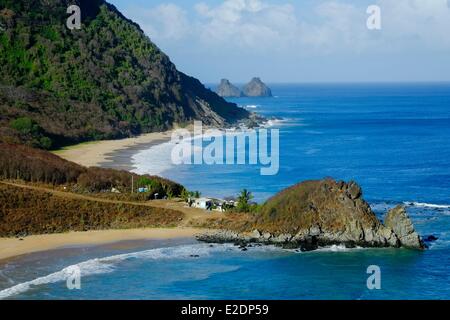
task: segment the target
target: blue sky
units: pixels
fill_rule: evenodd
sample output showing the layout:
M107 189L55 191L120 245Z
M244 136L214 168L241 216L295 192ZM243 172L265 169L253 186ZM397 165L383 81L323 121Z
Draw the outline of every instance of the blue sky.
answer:
M205 83L217 82L223 77L237 83L245 82L256 75L268 82L344 82L413 81L450 81L450 0L244 0L174 0L170 1L152 0L109 0L126 16L139 24L146 33L171 59L181 71L198 78ZM381 10L381 30L369 30L365 24L369 16L366 11L369 5L378 5Z

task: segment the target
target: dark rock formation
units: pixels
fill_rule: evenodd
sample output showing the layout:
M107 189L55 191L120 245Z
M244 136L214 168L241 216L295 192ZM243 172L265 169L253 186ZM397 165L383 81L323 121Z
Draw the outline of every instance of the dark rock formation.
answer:
M254 78L244 87L243 91L244 95L248 97L271 97L272 95L271 89L266 86L261 80L260 78Z
M428 235L430 236L426 236L423 240L425 242L434 242L438 240L439 240L439 238L433 235Z
M218 87L216 92L219 96L224 97L242 97L243 95L239 88L230 83L230 81L226 79L222 79L220 84Z
M404 217L401 212L395 211L390 213L387 226L383 225L377 218L366 201L362 197L362 189L355 183L336 182L330 179L319 181L308 181L294 186L283 191L267 201L253 222L248 224L250 230L223 230L202 236L200 240L212 242L227 242L242 243L255 242L280 245L289 248L299 248L305 251L314 250L321 246L334 245L344 245L348 247L404 247L420 249L424 248L413 228L410 220Z
M399 206L389 211L385 219L385 226L391 229L396 234L399 239L402 246L410 248L417 248L421 249L425 247L424 244L419 236L416 232L412 223L406 212L405 208L403 206Z

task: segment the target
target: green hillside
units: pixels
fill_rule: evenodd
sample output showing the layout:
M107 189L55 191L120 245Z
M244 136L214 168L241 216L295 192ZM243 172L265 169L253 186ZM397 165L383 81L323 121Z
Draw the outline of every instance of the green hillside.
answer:
M175 123L183 124L197 118L207 124L222 126L247 117L248 113L234 104L230 104L206 88L197 80L179 72L170 60L143 32L138 25L127 19L111 5L102 0L82 1L46 0L0 0L0 141L26 143L34 147L49 148L89 140L125 137L136 134L168 129ZM66 27L67 7L72 4L79 4L82 14L82 29L70 30Z

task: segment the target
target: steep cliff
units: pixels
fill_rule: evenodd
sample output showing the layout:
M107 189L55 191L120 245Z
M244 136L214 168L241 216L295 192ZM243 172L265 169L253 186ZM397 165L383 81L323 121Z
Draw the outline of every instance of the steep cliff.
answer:
M197 80L178 71L170 60L143 32L138 25L127 19L113 6L102 0L0 0L0 140L26 143L30 145L45 148L87 140L124 137L141 133L169 129L175 123L183 124L192 120L202 120L205 124L221 126L248 117L248 113L234 104L230 104L205 87ZM82 16L80 30L69 30L66 25L68 6L75 4L80 5Z

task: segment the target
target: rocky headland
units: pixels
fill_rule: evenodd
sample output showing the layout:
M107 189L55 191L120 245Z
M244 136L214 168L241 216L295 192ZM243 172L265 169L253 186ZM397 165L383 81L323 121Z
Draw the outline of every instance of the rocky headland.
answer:
M361 187L354 182L348 183L327 179L319 181L309 181L298 184L281 192L266 202L258 213L250 216L249 221L234 228L225 227L213 232L209 232L198 237L201 241L222 243L229 242L244 245L252 243L271 244L304 251L316 250L320 247L335 245L344 245L349 248L356 247L389 247L398 248L402 247L423 250L425 246L416 231L404 208L400 206L388 212L384 225L377 217L363 197Z
M74 32L62 26L67 17L68 0L53 0L48 1L0 1L0 12L0 49L0 141L27 145L44 149L51 149L87 141L118 139L132 137L140 134L165 131L198 120L209 126L221 127L235 124L249 117L249 112L235 104L226 101L207 88L198 80L179 71L167 55L152 42L138 25L125 17L117 8L103 0L72 0L69 4L78 5L83 13L82 28Z

